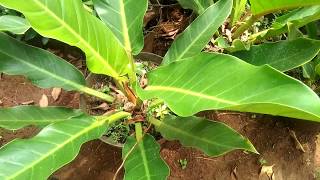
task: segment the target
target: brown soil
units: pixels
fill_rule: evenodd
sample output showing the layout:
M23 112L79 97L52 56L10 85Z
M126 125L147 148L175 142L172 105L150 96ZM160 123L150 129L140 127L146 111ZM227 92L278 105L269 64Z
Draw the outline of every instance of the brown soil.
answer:
M264 160L266 166L270 165L274 165L275 180L315 179L316 170L319 166L320 156L319 144L316 143L320 128L318 124L302 121L292 120L285 118L258 115L254 119L252 114L243 114L224 112L220 113L208 112L204 113L208 118L217 119L226 123L251 140L261 155L250 154L240 151L236 151L217 158L208 157L195 149L183 147L177 142L172 142L166 141L162 143L161 155L171 168L171 174L169 179L174 179L195 180L202 179L206 180L218 179L238 179L240 180L269 179L264 173L259 177L260 170L262 165L259 160ZM75 179L79 180L94 179L98 180L107 179L112 179L114 173L121 163L121 150L96 140L84 144L79 155L74 161L57 172L52 177L52 179ZM74 93L63 92L57 102L53 102L53 100L50 96L51 89L42 90L33 86L22 77L18 76L10 76L4 75L0 82L0 99L3 103L3 107L8 107L18 105L23 102L32 100L37 104L42 95L46 93L49 98L49 105L63 105L74 108L78 107L79 101L79 95ZM14 132L0 130L1 144L3 145L15 138L27 138L39 131L35 128L30 127ZM305 152L296 146L296 140L290 135L289 130L293 130L296 134L297 139L303 146ZM188 163L186 169L182 169L179 163L179 159L186 159ZM121 172L118 179L121 179L123 172Z

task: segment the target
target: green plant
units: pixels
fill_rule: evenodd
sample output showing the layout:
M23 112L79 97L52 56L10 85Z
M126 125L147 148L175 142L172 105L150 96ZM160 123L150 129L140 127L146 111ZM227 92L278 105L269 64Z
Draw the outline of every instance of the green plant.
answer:
M316 180L319 180L320 178L320 170L318 169L315 170L315 175L314 175Z
M111 140L115 143L124 143L124 142L129 134L129 127L124 125L123 124L118 122L114 126L110 127L110 128L106 134L106 136L111 138Z
M258 160L259 164L262 166L267 164L267 160L266 160L262 157L261 156Z
M179 159L178 161L182 169L186 169L188 163L187 159Z
M133 55L139 54L143 46L142 20L147 8L147 0L121 0L117 1L105 0L93 0L93 5L100 20L90 12L90 1L85 7L80 0L0 0L1 5L21 12L33 29L43 36L55 39L79 48L86 54L87 67L93 73L111 76L118 89L124 93L134 106L134 110L123 111L121 107L112 114L101 116L91 116L78 110L73 110L62 107L53 107L41 108L33 106L24 106L0 109L0 127L15 130L32 124L44 129L32 139L13 141L0 149L0 179L45 179L52 173L75 158L82 144L90 140L99 138L115 123L123 119L135 124L135 137L129 136L124 144L123 153L125 172L125 179L166 179L169 174L169 168L159 155L160 147L154 138L147 133L141 121L156 128L166 140L179 140L183 145L200 149L208 156L219 156L236 149L257 153L250 141L223 123L194 116L198 112L206 110L229 110L276 115L320 122L320 99L311 89L301 82L283 73L310 62L319 52L320 44L318 40L303 37L273 43L253 44L281 34L289 32L292 23L297 28L302 27L319 18L318 11L314 11L320 4L318 0L305 0L304 2L292 0L274 2L251 0L251 7L253 14L246 23L234 23L239 19L244 3L239 4L230 0L221 0L215 3L208 1L197 7L192 3L184 6L194 9L199 15L190 25L173 43L159 67L147 73L148 84L144 87L140 87ZM87 87L83 75L72 65L47 51L27 45L12 38L4 33L0 33L0 72L11 75L24 75L36 85L43 88L60 87L68 91L77 91L91 95L110 103L114 102L115 97L100 91ZM228 54L201 52L215 34L224 39L223 33L216 33L220 26L226 21L231 13L232 24L237 24L231 40L225 43L225 49ZM238 39L244 32L250 30L251 26L262 16L289 7L293 8L304 7L285 14L275 20L278 24L257 34L252 34L247 41ZM197 4L205 1L192 0Z

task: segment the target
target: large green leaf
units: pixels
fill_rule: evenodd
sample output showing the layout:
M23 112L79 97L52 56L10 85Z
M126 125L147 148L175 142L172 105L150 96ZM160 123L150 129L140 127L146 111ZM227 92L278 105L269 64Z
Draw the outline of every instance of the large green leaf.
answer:
M148 6L148 0L138 0L140 1L132 0L116 0L118 1L110 0L93 0L94 6L97 13L101 19L115 35L125 48L129 52L135 55L139 53L142 49L144 45L143 26L143 18Z
M93 139L99 138L107 129L103 124L90 117L84 117L80 118L76 118L72 120L54 124L43 129L38 135L31 139L27 140L15 140L0 149L0 179L45 179L56 170L72 160L73 160L78 153L82 144Z
M299 38L291 41L284 41L272 43L265 43L261 45L253 46L247 51L239 51L232 54L235 56L251 64L256 65L261 65L268 64L273 67L279 70L284 72L300 66L310 61L319 53L320 47L320 41L309 39L303 38Z
M241 149L256 153L258 153L249 140L245 138L235 131L226 125L220 122L212 121L203 118L195 117L183 117L167 116L161 121L155 119L151 119L151 123L155 124L158 130L165 139L172 140L178 140L185 146L193 147L198 148L204 152L209 156L219 156L236 149Z
M3 33L0 33L0 71L10 75L24 75L29 79L36 85L42 88L60 87L69 90L76 90L80 91L99 97L108 101L112 101L113 98L103 93L97 92L85 86L85 80L82 74L79 70L69 63L51 53L47 51L24 44L8 36Z
M49 175L75 158L79 151L82 144L93 139L99 138L102 134L106 132L107 128L106 122L121 118L127 114L119 113L106 118L103 120L98 120L92 117L84 116L79 117L66 121L50 125L43 129L39 134L32 138L23 140L17 139L0 148L0 179L7 179L24 180L28 179L36 180L47 179Z
M203 53L196 56L182 61L171 63L170 65L161 67L153 71L148 74L148 85L144 90L137 88L138 95L143 99L158 98L163 99L172 111L181 116L188 117L200 111L212 109L220 109L259 113L284 116L316 121L320 121L320 102L319 98L312 90L302 83L266 65L260 67L251 65L239 59L229 55Z
M12 38L3 33L0 33L0 72L12 75L23 75L27 77L35 84L40 87L44 88L59 87L63 88L67 90L76 90L81 89L81 87L85 85L85 80L82 74L79 70L69 63L49 52L38 48L27 45Z
M213 0L178 0L178 1L183 8L187 9L191 9L195 11L199 14L202 14L207 8L213 4Z
M270 28L260 32L251 36L250 39L264 39L270 37L276 36L283 33L287 32L289 28L287 25L292 24L297 28L303 27L309 23L317 20L320 19L320 6L309 6L311 7L306 7L297 9L290 12L282 16L277 17Z
M7 129L14 130L30 125L43 126L48 125L54 123L65 121L83 114L80 110L74 110L66 108L60 107L50 107L42 108L34 106L17 106L19 107L5 108L0 108L0 127Z
M312 60L311 62L307 63L302 66L302 71L304 79L305 78L314 80L316 76L315 68L315 64Z
M307 6L318 5L320 5L320 1L318 0L250 0L252 13L255 15L263 15L278 11L284 9L289 9Z
M294 10L282 16L277 17L273 23L271 27L279 29L287 25L288 22L290 22L297 25L298 24L304 23L305 25L305 21L309 22L314 21L318 19L320 19L320 8L319 4L318 6L313 6L301 8Z
M166 164L161 158L160 153L160 147L153 137L147 134L146 134L141 141L137 143L136 139L133 137L128 137L123 149L122 154L123 159L126 157L124 164L125 171L125 175L124 180L151 180L155 179L157 180L166 179L169 175L169 168ZM134 149L131 151L132 147Z
M127 73L128 69L129 59L126 52L110 30L98 19L85 10L81 0L14 0L0 0L0 4L6 7L14 9L23 13L26 17L34 29L40 34L47 37L56 39L74 46L78 47L85 52L87 59L87 65L90 70L95 73L109 75L114 77L118 77Z
M8 31L15 34L24 34L30 27L30 25L27 20L21 17L17 16L7 15L2 15L4 16L0 16L0 31Z
M213 35L217 30L223 23L229 15L231 11L232 7L232 0L220 0L220 1L211 6L201 15L195 20L191 24L183 33L178 36L171 46L164 58L163 64L168 64L171 62L178 61L184 58L187 58L195 55L199 53L206 45L209 42Z

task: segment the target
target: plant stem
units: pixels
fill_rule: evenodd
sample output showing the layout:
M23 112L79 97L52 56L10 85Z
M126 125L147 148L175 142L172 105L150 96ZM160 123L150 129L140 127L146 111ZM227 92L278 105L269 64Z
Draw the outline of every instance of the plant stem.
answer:
M165 103L164 102L162 99L157 99L153 101L152 101L148 108L148 110L151 110L156 107Z
M149 117L148 120L150 123L156 126L161 126L161 121L153 117Z
M109 119L108 123L110 124L115 122L121 119L131 116L131 113L126 112L122 111L117 113L116 113L110 116L109 116L108 120Z
M105 121L109 123L107 124L111 124L121 119L131 116L131 113L126 112L122 111L120 112L118 112L111 115L105 116L96 116L96 119L100 121Z
M131 67L128 74L130 81L131 84L135 83L137 80L136 73L136 69L134 61L134 58L131 54L130 57L130 67Z
M108 102L113 102L114 100L114 98L113 97L109 95L98 91L88 87L85 87L81 88L81 91L85 93L99 98L104 100Z
M139 143L140 141L141 139L142 141L143 136L143 132L141 123L135 123L135 128L136 138Z
M124 89L123 84L125 81L126 83L126 80L118 78L119 79L113 78L114 82L116 86L123 94L127 95Z
M234 39L238 38L248 29L262 16L254 16L252 15L249 19L236 30L232 37L232 39Z

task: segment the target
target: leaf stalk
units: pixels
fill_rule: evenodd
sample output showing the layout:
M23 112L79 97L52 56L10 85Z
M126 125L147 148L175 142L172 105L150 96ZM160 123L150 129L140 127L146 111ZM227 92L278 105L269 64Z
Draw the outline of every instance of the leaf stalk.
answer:
M233 35L232 38L233 39L239 38L242 34L254 24L261 16L253 16L255 15L251 16L248 20L249 21L247 21L238 28Z

